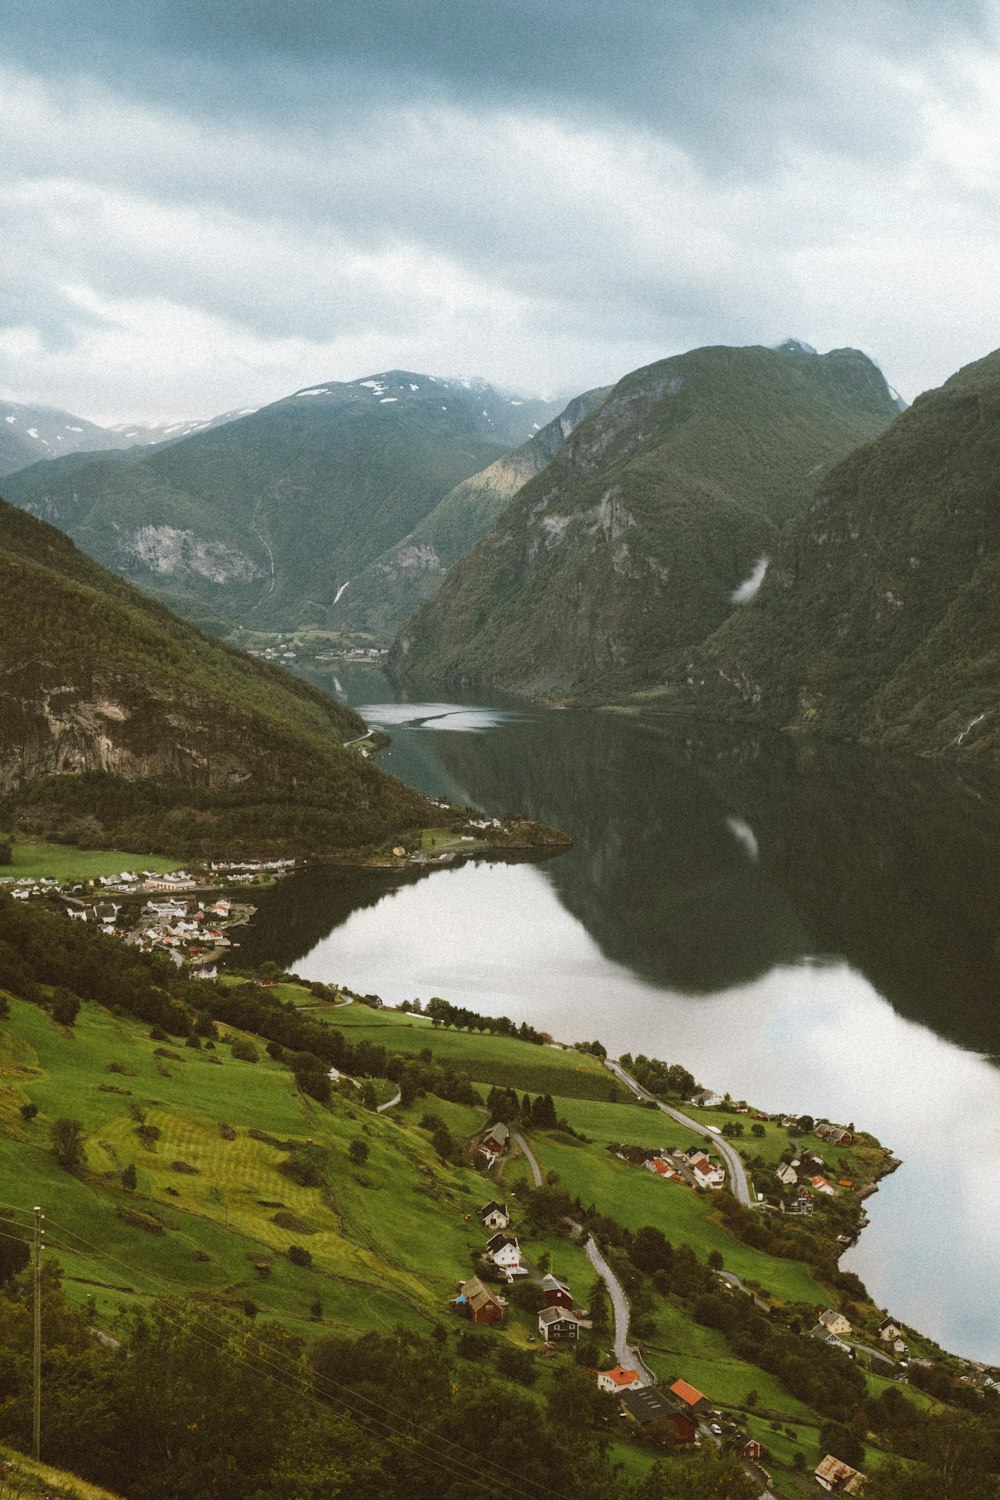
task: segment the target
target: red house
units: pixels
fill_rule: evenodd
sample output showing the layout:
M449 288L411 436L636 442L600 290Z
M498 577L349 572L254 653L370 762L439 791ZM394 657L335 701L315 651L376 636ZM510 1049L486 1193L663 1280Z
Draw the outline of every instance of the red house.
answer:
M548 1273L542 1281L544 1300L544 1307L560 1307L572 1312L574 1308L574 1300L567 1286L552 1275Z

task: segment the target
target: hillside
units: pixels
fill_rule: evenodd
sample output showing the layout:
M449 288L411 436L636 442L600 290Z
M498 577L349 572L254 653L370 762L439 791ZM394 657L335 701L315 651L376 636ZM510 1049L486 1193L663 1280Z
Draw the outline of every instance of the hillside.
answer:
M342 743L365 732L359 717L308 685L201 634L84 556L64 534L0 502L0 792L5 798L3 820L77 842L187 854L216 848L300 844L305 848L357 846L426 820L424 800Z
M809 1467L846 1436L870 1473L894 1454L931 1458L949 1411L923 1394L952 1396L963 1366L908 1329L914 1352L930 1359L915 1388L863 1372L846 1354L807 1337L818 1303L849 1308L856 1341L877 1347L880 1317L856 1278L836 1270L836 1234L858 1217L857 1195L819 1204L813 1217L751 1215L731 1199L641 1170L645 1157L675 1154L725 1130L749 1163L756 1192L782 1197L775 1169L798 1137L826 1153L832 1172L871 1185L886 1168L884 1152L864 1133L833 1149L804 1117L793 1132L773 1118L745 1133L730 1101L687 1126L625 1096L593 1051L547 1046L543 1035L432 1000L433 1017L344 1002L342 992L281 977L265 987L234 975L201 984L58 915L0 897L0 1155L6 1187L0 1257L0 1325L5 1353L0 1439L24 1446L30 1426L30 1322L23 1276L34 1203L45 1211L43 1362L47 1371L43 1456L138 1500L193 1500L207 1492L238 1500L252 1471L257 1495L438 1494L440 1470L463 1479L452 1450L477 1454L535 1493L545 1462L574 1477L573 1494L647 1500L651 1493L734 1500L760 1492L723 1467L707 1429L700 1458L670 1457L674 1489L650 1488L645 1476L661 1449L621 1423L594 1385L592 1368L613 1363L611 1306L582 1245L567 1232L567 1214L594 1236L629 1295L632 1334L663 1388L680 1375L705 1391L722 1434L758 1433L782 1496L809 1496ZM538 1347L539 1278L548 1265L590 1309L576 1345ZM483 1262L478 1207L493 1196L509 1202L528 1277L512 1286ZM491 1114L523 1132L548 1181L538 1190L518 1149L490 1176L472 1148ZM454 1288L474 1268L508 1300L502 1324L479 1328L462 1319ZM657 1096L686 1108L695 1081L679 1066L623 1058ZM988 1430L990 1402L970 1389L961 1393L966 1422ZM146 1441L137 1449L119 1440L141 1414ZM721 1264L756 1295L720 1283ZM84 1003L67 1008L67 982L77 985ZM112 1011L95 1001L109 987L119 1002ZM169 1488L163 1484L161 1451L170 1452ZM422 1454L409 1424L430 1440Z
M734 596L776 546L780 528L811 499L817 479L831 464L884 429L898 413L898 405L877 368L857 350L836 350L822 357L791 342L776 351L757 347L700 349L636 371L620 382L596 412L580 425L547 468L523 488L491 534L453 570L442 589L403 627L393 652L395 670L418 677L491 682L531 694L572 696L641 685L655 678L675 651L704 638L733 610Z
M1000 513L996 501L996 475L1000 457L1000 351L959 371L944 386L919 398L885 435L845 460L826 480L813 507L791 525L752 607L731 618L702 649L683 661L662 701L918 753L996 762L1000 755L1000 618L996 609L1000 576Z
M600 388L575 397L562 412L527 441L454 487L417 525L409 535L369 565L352 581L328 616L330 625L345 633L368 632L380 640L390 640L411 613L440 587L449 569L489 532L519 490L549 464L575 429L603 401L610 388Z
M9 501L68 532L86 552L197 623L222 633L240 624L260 630L326 626L341 586L406 535L457 483L490 464L554 415L551 404L515 398L484 384L395 371L353 382L317 385L225 424L156 448L34 465L6 482Z

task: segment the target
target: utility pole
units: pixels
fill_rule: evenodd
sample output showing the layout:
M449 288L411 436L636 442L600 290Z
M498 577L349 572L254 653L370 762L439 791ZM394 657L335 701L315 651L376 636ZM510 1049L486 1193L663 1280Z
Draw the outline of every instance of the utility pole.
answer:
M42 1212L39 1206L34 1207L33 1311L34 1315L33 1372L33 1453L36 1460L40 1459L41 1421L41 1278Z

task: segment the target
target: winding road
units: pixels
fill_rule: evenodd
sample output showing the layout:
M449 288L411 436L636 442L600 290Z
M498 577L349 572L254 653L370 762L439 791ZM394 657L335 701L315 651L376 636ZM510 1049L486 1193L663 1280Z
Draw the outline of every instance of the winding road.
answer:
M744 1164L738 1153L724 1137L707 1128L701 1123L659 1100L641 1085L616 1062L606 1058L605 1066L640 1099L654 1103L656 1107L679 1123L691 1129L707 1141L712 1143L726 1162L729 1172L730 1189L739 1202L748 1207L755 1206Z
M523 1137L519 1132L511 1131L511 1138L519 1148L526 1160L530 1168L535 1186L540 1188L543 1184L543 1177L538 1163Z
M584 1247L587 1255L598 1274L605 1283L613 1306L615 1323L614 1352L619 1365L623 1368L636 1370L644 1386L656 1386L656 1378L646 1365L635 1347L627 1342L630 1307L623 1288L598 1247L596 1241L590 1236Z

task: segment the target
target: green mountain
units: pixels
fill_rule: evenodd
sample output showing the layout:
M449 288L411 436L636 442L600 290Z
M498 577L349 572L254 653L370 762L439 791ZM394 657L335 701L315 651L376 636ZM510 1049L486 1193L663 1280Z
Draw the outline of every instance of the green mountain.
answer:
M402 538L460 481L487 466L552 416L551 403L518 400L481 382L446 380L398 371L353 382L315 386L240 418L159 447L37 464L6 482L9 501L66 531L92 556L198 623L221 633L237 624L265 630L325 625L341 586Z
M200 633L83 555L64 534L0 502L0 794L5 800L2 819L75 842L187 854L227 847L323 849L367 844L401 828L427 822L425 800L343 744L366 732L358 716L305 683Z
M343 632L369 632L382 639L390 639L413 611L439 588L450 568L490 531L519 490L549 464L578 425L600 404L611 388L601 388L576 396L563 411L530 439L454 487L407 536L365 568L348 587L329 614L329 625Z
M669 700L728 714L922 753L994 760L1000 757L1000 618L996 609L1000 579L1000 515L995 478L1000 464L1000 351L961 370L938 390L925 394L878 440L849 457L824 482L815 505L791 524L753 606L735 616L683 666L669 692Z
M877 368L857 350L836 350L822 357L791 341L779 349L708 347L637 370L620 382L594 414L580 425L546 469L523 487L496 527L452 572L440 591L407 622L393 650L395 670L419 676L497 683L529 694L570 696L639 687L656 679L676 651L703 639L731 612L740 589L751 587L755 569L776 547L781 527L811 500L818 479L830 465L887 427L899 407Z

